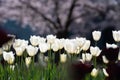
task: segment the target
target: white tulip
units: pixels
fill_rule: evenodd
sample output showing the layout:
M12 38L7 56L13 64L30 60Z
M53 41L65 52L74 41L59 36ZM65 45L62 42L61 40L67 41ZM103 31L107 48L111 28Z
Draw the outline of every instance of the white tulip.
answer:
M40 37L39 42L40 43L45 43L46 42L46 38L42 37Z
M56 36L52 35L47 35L47 43L51 44L54 43L54 42L56 38Z
M82 45L82 50L87 51L89 49L91 41L90 43L90 40L86 40L83 46Z
M113 48L114 49L118 47L116 44L110 44L106 43L106 47L109 48Z
M60 49L60 43L59 45L60 40L59 39L55 39L54 43L51 45L51 49L56 52L57 51Z
M25 60L26 65L28 68L31 62L31 57L26 57Z
M5 52L4 50L3 55L4 60L8 62L8 64L13 64L14 60L15 60L14 53L12 51L8 52Z
M49 46L51 46L47 43L41 43L40 45L39 43L39 48L41 53L45 53L48 49L49 51Z
M60 54L60 61L61 63L65 63L67 60L67 55L63 53L64 54Z
M15 42L13 44L13 48L16 47L26 46L25 47L28 45L28 41L27 40L19 39L15 39Z
M30 42L33 46L37 46L39 43L40 36L38 36L32 35L34 36L30 36Z
M47 56L45 56L44 59L45 62L48 62L49 61L49 57Z
M82 58L83 62L88 61L88 62L91 61L92 57L92 55L88 53L82 53Z
M51 45L51 48L54 49L52 50L56 52L57 51L60 49L62 49L64 46L64 41L66 40L62 39L55 39L54 43Z
M72 53L70 54L76 53L77 49L77 45L75 44L73 40L66 40L64 44L64 48L67 52L68 53Z
M2 45L2 49L5 51L8 51L9 49L9 45L7 43Z
M85 53L82 53L82 62L85 62L86 61L86 57Z
M24 52L25 49L27 45L28 47L28 41L26 40L19 39L15 39L15 42L13 44L13 48L15 49L20 47L20 49L21 47Z
M25 50L21 47L18 47L14 48L16 52L17 57L18 56L22 56L22 55L24 51Z
M103 72L106 77L110 76L109 75L106 70L107 69L103 68Z
M86 53L86 61L91 61L92 57L92 55L88 53Z
M81 38L83 37L80 38L76 37L76 41L77 41L80 48L83 46L86 40L86 38Z
M113 39L117 42L119 42L120 40L120 30L118 31L112 31L113 37Z
M38 48L31 45L30 45L26 47L27 52L29 56L35 56L37 54L38 50Z
M98 69L94 68L93 69L91 73L91 76L96 77L98 74Z
M92 34L94 40L96 41L100 40L101 36L101 32L99 31L93 31Z
M99 56L102 50L99 49L99 47L92 47L91 45L90 50L91 54L96 57Z
M2 49L5 51L8 51L11 47L13 43L14 38L13 38L7 42L6 43L2 45ZM12 37L12 36L11 35L11 37Z
M107 56L102 56L103 62L107 64L108 62L109 64L109 60L105 57Z
M59 39L58 44L59 42L59 49L62 49L64 46L65 39Z

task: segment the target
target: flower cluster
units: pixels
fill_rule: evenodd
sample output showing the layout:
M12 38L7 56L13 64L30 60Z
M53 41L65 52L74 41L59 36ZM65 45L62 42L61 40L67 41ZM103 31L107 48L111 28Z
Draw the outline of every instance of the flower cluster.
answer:
M120 66L120 57L119 48L117 44L112 44L106 43L106 48L104 49L100 49L96 44L100 39L101 37L101 32L99 31L93 31L92 34L94 41L95 41L95 46L91 46L91 41L86 39L85 37L77 37L73 39L63 39L65 38L59 39L53 35L47 35L46 38L38 36L30 36L30 38L29 40L19 39L15 39L11 41L10 45L6 44L1 47L0 49L1 61L3 58L3 60L5 64L3 66L7 66L5 69L7 69L8 73L11 73L11 68L13 72L17 71L20 73L23 79L27 79L29 78L24 78L24 75L21 74L22 72L18 69L25 69L27 68L29 73L30 68L31 70L30 77L28 77L33 79L32 73L33 75L32 71L37 70L36 74L40 73L38 80L43 79L48 80L52 80L56 79L59 80L63 80L66 78L61 78L61 76L64 72L65 73L67 74L67 70L64 68L66 63L67 64L72 66L67 66L73 74L70 74L73 80L86 80L91 79L102 80L100 79L113 80L119 78ZM113 31L113 38L117 43L120 42L119 38L120 36L120 31ZM58 64L57 66L55 62L56 56L57 53L58 55L57 57L59 61ZM5 74L9 77L6 79L11 78L12 80L12 75L11 75L4 73L2 74ZM36 57L35 59L36 55L38 59L38 62L35 61ZM3 76L0 76L1 79L5 79L4 78ZM57 77L55 76L58 71L58 75ZM0 68L3 69L2 65L1 64ZM54 76L50 76L51 73ZM102 77L102 78L99 77L103 76ZM4 46L6 45L7 47ZM39 64L40 62L40 66Z

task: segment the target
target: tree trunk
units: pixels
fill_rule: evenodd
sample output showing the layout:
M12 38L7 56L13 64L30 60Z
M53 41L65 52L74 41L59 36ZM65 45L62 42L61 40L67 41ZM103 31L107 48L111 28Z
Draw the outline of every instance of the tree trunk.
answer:
M57 38L68 38L69 36L69 31L67 30L60 30L62 31L58 31L56 34Z

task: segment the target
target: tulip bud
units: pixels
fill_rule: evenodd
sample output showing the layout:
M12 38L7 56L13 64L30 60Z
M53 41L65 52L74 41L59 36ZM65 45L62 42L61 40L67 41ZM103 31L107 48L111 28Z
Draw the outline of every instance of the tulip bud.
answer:
M91 45L90 50L91 54L96 57L100 55L101 51L98 47L92 47Z
M91 61L92 57L92 55L88 53L82 53L82 58L83 62L87 61Z
M90 45L90 41L88 40L86 40L82 48L85 52L86 51L89 49Z
M38 50L38 48L31 45L30 45L26 47L27 52L29 56L33 56L37 54Z
M54 42L56 38L56 36L52 35L48 35L47 38L47 43L51 44L54 43Z
M118 47L116 44L110 44L106 43L106 47L109 48L113 48L114 49Z
M6 43L7 44L3 44L2 48L4 51L8 51L9 49L9 45Z
M22 47L16 47L15 49L17 57L18 56L22 56L22 55L24 51Z
M5 52L3 52L3 57L5 61L7 61L8 64L13 64L14 60L15 60L14 53L12 51L8 52L3 51Z
M31 62L31 57L26 57L25 60L26 65L28 68Z
M64 48L67 52L68 53L72 53L70 54L76 53L77 49L77 46L73 40L66 40L64 44Z
M47 43L41 43L40 42L39 47L41 53L45 53L49 48L49 44Z
M107 56L102 56L103 62L107 64L108 62L109 64L109 60L105 57Z
M98 69L94 68L91 73L91 76L96 77L98 74Z
M113 35L113 39L117 42L119 42L120 40L120 31L112 31Z
M60 54L60 61L61 63L65 63L67 59L67 55L63 53L64 54Z
M93 31L92 34L94 40L97 41L99 40L101 36L101 32L99 31Z
M110 76L109 75L106 70L107 69L103 68L103 72L106 77Z
M83 46L86 40L86 38L78 38L77 36L76 41L77 41L80 48Z
M39 40L40 38L41 37L37 36L33 35L35 36L30 36L30 41L33 46L37 46L39 44Z
M45 56L44 61L47 62L49 61L49 57L47 56Z
M52 50L56 52L57 51L60 49L59 42L59 40L57 38L51 46L52 49L54 49Z

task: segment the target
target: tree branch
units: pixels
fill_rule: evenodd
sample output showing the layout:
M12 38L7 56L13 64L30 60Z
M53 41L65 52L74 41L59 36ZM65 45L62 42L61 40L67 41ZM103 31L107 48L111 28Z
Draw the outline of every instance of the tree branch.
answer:
M54 0L55 6L55 14L57 19L56 19L58 24L61 29L62 27L62 25L60 17L59 19L58 8L59 10L59 5L58 0Z
M82 15L79 15L70 19L71 21L72 22L79 18L86 16L88 13L87 12L83 12L83 13L80 14Z
M20 0L20 2L24 4L29 8L31 9L38 14L45 20L51 24L52 24L55 29L58 29L58 27L55 22L54 22L50 19L48 18L36 8L26 2Z
M75 5L77 1L78 0L73 0L69 10L69 12L67 16L67 19L65 25L65 30L69 30L68 29L71 23L71 19L73 11L75 7Z

